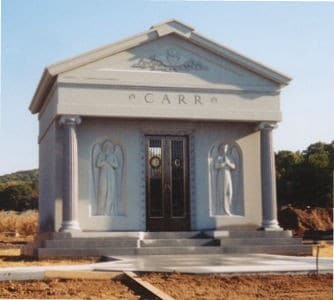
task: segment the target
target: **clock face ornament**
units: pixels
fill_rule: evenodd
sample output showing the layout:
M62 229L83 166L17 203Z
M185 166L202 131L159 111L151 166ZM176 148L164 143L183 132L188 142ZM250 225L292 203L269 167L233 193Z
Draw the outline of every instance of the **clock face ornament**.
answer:
M160 167L161 163L161 161L160 157L156 156L153 156L150 160L150 166L155 169Z

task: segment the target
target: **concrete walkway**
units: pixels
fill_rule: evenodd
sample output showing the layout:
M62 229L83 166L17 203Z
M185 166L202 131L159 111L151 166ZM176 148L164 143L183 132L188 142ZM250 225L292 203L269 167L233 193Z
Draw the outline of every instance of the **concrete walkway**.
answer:
M112 259L120 259L109 264L98 265L94 270L105 271L139 271L162 272L173 272L173 271L185 273L246 273L269 272L309 272L316 271L316 257L288 256L264 254L243 254L233 255L209 254L207 255L156 255L134 256L113 257ZM332 272L333 268L333 258L319 258L319 272Z
M288 256L259 254L235 255L222 255L213 254L209 255L169 255L135 256L122 256L109 258L113 261L82 265L60 265L40 266L0 268L0 281L5 280L24 280L43 279L46 271L130 271L175 272L190 273L260 273L267 272L271 273L280 272L309 272L316 271L316 259L313 257ZM319 271L328 273L333 271L333 258L319 258Z

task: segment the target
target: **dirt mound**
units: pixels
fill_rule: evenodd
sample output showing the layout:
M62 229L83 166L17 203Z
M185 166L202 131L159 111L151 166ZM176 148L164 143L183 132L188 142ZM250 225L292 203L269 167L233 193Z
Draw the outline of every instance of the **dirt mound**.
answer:
M333 230L333 210L330 208L312 208L304 209L289 207L280 211L278 216L280 225L285 229L293 230L294 235L303 236L307 232L328 232Z

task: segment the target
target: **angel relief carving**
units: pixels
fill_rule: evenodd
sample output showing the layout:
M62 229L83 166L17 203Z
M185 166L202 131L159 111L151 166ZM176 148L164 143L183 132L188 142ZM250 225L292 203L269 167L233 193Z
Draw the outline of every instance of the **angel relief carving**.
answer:
M229 216L238 215L243 215L243 193L241 156L239 148L235 145L220 143L222 144L215 145L211 148L209 156L209 164L210 174L209 178L210 184L210 196L212 212L215 215L225 215Z
M123 153L121 148L119 145L115 145L109 140L105 140L104 142L95 144L92 149L92 154L91 159L93 179L94 196L93 211L94 215L116 216L120 215L121 189L122 184L123 158Z

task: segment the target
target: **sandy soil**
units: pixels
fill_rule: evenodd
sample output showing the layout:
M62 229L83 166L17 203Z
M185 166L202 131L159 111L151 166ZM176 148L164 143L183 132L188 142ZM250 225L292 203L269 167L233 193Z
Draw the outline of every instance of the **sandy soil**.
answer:
M43 259L39 260L36 258L24 256L16 255L18 256L10 255L0 255L0 267L11 267L32 266L55 265L68 265L87 264L99 262L100 258L95 257L75 258L76 257L70 258L65 258ZM6 251L12 251L16 249L10 249ZM8 253L11 254L13 253Z
M171 296L177 299L226 299L237 300L241 299L245 300L252 299L313 299L325 300L332 299L332 275L286 275L250 276L191 275L181 275L176 273L168 274L151 273L142 275L142 279L146 280Z
M141 298L118 280L89 280L79 279L75 280L59 279L53 279L55 280L31 281L0 282L0 298L8 298L13 299L20 298L51 299L126 299L139 299Z

